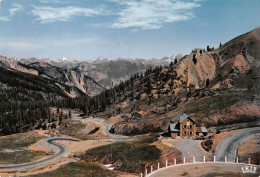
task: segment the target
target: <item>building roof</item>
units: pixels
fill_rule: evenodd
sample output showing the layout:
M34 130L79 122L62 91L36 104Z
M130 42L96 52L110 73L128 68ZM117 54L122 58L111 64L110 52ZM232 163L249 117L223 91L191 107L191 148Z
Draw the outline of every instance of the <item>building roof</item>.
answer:
M176 126L178 124L174 123L170 123L169 127L171 132L179 132L179 131Z
M189 117L187 114L183 114L183 115L179 117L179 122L182 123L185 119Z
M183 115L179 117L178 122L181 123L188 118L195 123L195 121L186 114L183 114Z
M206 127L200 127L203 133L207 133L207 131Z
M196 132L201 133L207 133L207 131L206 127L196 127Z

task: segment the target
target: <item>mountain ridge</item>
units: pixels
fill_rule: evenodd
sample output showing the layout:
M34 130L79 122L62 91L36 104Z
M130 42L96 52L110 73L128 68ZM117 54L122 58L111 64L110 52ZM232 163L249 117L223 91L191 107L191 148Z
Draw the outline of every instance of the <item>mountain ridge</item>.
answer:
M133 135L146 133L150 132L167 131L167 123L171 119L177 118L184 113L186 113L193 117L198 123L202 123L209 127L228 125L241 122L257 122L260 118L260 106L259 102L260 90L260 69L259 64L260 58L258 54L260 50L260 38L255 34L260 34L260 28L257 28L247 33L242 35L226 43L219 48L215 49L208 47L208 51L198 48L194 49L190 54L183 57L177 64L173 64L167 67L156 68L147 72L143 79L139 77L125 89L126 93L119 91L118 97L115 106L109 106L106 116L99 114L104 118L115 122L111 130L114 134Z

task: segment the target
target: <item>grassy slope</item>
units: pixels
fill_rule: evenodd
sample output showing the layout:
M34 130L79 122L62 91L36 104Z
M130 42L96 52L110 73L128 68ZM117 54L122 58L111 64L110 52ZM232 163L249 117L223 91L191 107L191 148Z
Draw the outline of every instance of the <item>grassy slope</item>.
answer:
M41 158L46 156L46 153L41 151L35 151L23 150L19 150L21 151L9 152L0 152L0 163L1 165L16 164L26 163L35 161Z
M26 148L35 143L43 137L36 132L26 132L28 133L23 133L0 137L0 164L16 164L30 162L34 161L46 155L44 152L38 151L30 151L26 149ZM8 150L7 152L5 151Z
M79 161L77 162L72 162L61 167L53 171L47 172L40 174L30 176L32 177L74 177L114 177L116 176L115 173L109 170L106 170L99 166L95 164Z
M26 133L22 133L6 136L0 137L0 151L4 150L5 149L12 149L10 150L22 149L26 148L31 145L35 143L43 137L36 132L28 132Z
M121 171L128 172L142 172L144 169L146 164L149 163L155 164L160 161L161 152L155 145L149 145L157 139L153 136L149 136L136 141L128 142L124 142L114 143L111 145L106 145L91 149L87 151L85 155L81 156L82 159L89 161L98 161L101 163L106 164L111 163L111 158L113 162L113 163L116 167L116 169Z

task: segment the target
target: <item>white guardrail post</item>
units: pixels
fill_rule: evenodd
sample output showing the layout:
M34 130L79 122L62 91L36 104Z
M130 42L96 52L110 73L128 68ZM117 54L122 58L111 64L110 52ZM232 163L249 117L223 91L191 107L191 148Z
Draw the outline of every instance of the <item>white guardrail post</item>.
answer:
M143 177L148 177L148 170L146 167L144 175L146 176L143 176L143 173L140 173L140 176ZM193 159L192 163L196 163L196 159L194 155L193 157ZM167 169L168 165L168 160L166 160L165 162L165 166ZM229 162L227 160L227 156L224 157L224 161L225 163ZM248 163L250 166L251 162L251 158L248 158ZM150 171L151 173L155 170L153 170L153 166L150 167ZM216 156L213 156L213 162L216 162ZM186 164L186 161L184 156L183 159L183 164ZM177 161L178 160L174 159L174 165L177 165ZM158 163L157 170L160 170L160 163ZM203 162L206 162L206 159L204 155L203 158ZM236 157L235 163L238 163L238 157Z

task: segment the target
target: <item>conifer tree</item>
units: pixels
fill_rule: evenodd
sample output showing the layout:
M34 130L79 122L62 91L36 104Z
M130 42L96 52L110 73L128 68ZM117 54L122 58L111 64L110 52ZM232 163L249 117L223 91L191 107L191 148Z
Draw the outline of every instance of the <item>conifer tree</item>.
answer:
M69 118L71 118L72 117L71 110L69 110Z

